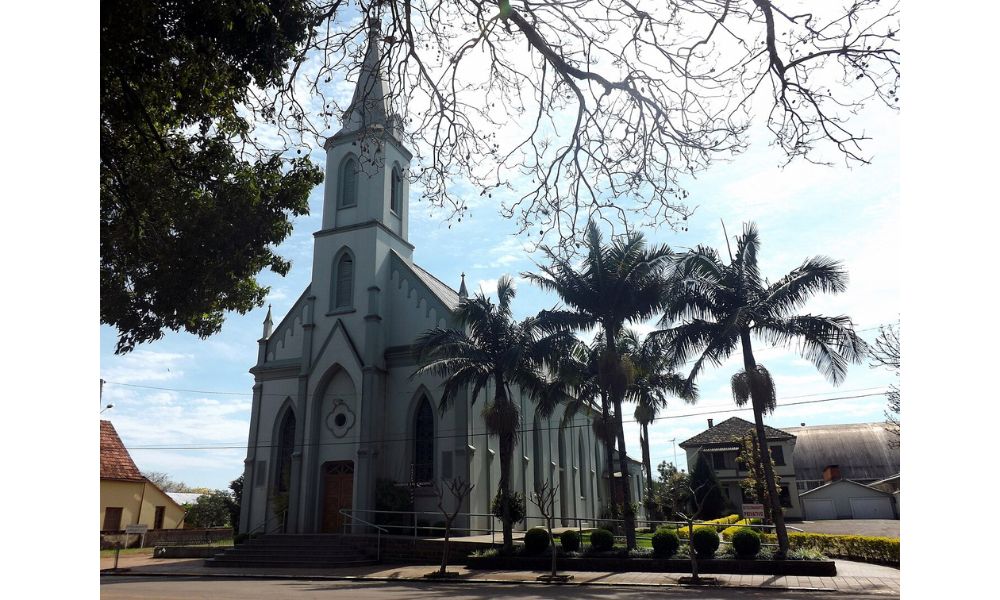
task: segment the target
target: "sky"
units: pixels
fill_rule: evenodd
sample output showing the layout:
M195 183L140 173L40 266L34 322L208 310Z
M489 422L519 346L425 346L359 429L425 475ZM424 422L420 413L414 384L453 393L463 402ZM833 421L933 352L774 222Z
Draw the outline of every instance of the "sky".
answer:
M843 262L851 280L845 294L815 297L802 311L850 316L864 339L873 341L880 326L900 319L899 238L898 116L890 111L874 109L859 116L873 140L868 147L871 165L850 168L819 166L799 161L781 169L782 155L755 134L749 151L733 160L717 164L687 184L691 205L697 207L685 233L664 228L643 230L650 242L666 243L677 251L705 243L724 251L723 221L731 237L737 235L745 222L755 221L762 241L760 260L763 276L776 280L810 256L826 255ZM115 330L102 325L100 339L100 377L106 381L95 409L112 421L141 471L165 472L173 479L195 487L224 488L242 472L250 416L252 377L247 371L254 363L267 305L246 315L229 314L221 333L207 339L176 332L123 356L114 355ZM470 289L495 292L496 280L505 273L515 277L518 292L514 307L519 318L556 305L557 298L528 284L519 276L543 257L526 251L526 239L514 236L514 224L498 215L495 205L477 204L461 223L449 223L415 205L416 193L411 193L410 241L415 245L414 261L456 289L464 271ZM852 364L845 381L835 388L791 348L774 348L756 343L755 357L769 368L776 383L780 407L766 421L774 427L883 421L886 387L896 379L892 372ZM734 410L728 379L741 367L739 354L717 368L709 367L699 379L700 398L694 406L675 399L649 429L653 464L666 460L686 469L685 453L675 445L705 429L708 417L718 422L733 415L752 420L751 412ZM267 300L278 323L310 281L313 233L321 227L323 185L310 194L310 215L295 219L293 233L277 250L293 263L286 278L264 272L260 279L272 288ZM638 425L626 423L626 442L631 456L639 458ZM656 323L636 323L634 328L646 334Z

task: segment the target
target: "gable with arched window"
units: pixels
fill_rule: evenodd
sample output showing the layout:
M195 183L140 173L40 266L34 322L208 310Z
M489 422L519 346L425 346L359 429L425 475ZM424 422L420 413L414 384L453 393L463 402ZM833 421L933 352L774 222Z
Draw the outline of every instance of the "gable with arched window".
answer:
M360 170L358 160L352 155L348 155L344 160L341 165L339 176L340 184L338 199L338 208L345 208L357 206L358 186L359 174Z
M394 164L391 174L390 199L390 207L393 213L401 216L403 179L402 178L402 171L398 164Z
M414 431L413 478L416 483L431 482L434 477L434 417L433 410L427 396L423 395L420 400L414 418Z
M355 271L355 265L354 258L350 251L344 249L338 255L334 262L331 284L331 310L349 308L353 306L353 287Z

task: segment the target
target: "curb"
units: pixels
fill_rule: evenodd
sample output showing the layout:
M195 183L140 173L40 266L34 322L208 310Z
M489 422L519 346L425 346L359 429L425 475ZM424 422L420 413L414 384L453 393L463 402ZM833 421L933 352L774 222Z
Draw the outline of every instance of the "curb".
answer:
M571 586L593 586L651 588L669 588L728 589L750 589L776 591L802 591L828 593L837 593L845 590L814 587L798 587L738 585L697 585L674 583L655 583L584 581L560 583L549 583L532 580L501 580L474 578L435 580L419 577L380 577L337 575L301 575L217 573L219 574L143 572L133 570L126 572L101 572L101 577L189 577L276 580L335 581L362 581L396 583L400 582L434 584L481 584L504 585ZM853 590L851 593L888 594L893 592Z

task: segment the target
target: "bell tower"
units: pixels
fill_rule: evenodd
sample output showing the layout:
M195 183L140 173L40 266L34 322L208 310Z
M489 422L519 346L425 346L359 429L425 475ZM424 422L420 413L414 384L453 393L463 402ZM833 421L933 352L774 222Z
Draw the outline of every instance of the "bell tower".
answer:
M379 20L370 18L367 48L350 105L345 109L342 128L326 142L327 157L322 230L335 230L377 222L406 242L408 233L408 175L412 155L402 142L402 119L392 111L387 93L389 86L383 76L384 68L380 47Z

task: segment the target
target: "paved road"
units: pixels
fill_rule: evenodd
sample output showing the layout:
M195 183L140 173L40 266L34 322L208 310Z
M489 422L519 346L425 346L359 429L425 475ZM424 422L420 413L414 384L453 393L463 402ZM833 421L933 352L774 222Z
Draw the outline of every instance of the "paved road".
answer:
M165 600L249 600L278 598L298 600L344 598L353 600L386 599L410 600L439 599L444 595L450 600L483 600L501 597L522 600L548 599L597 600L640 600L653 595L672 599L725 600L735 599L766 600L780 596L781 600L799 600L823 598L834 600L871 600L898 597L889 595L860 595L843 592L833 593L784 591L723 588L719 589L659 588L654 591L648 588L603 586L562 586L430 583L414 582L389 583L340 581L256 580L224 578L136 577L101 577L101 598L109 600L122 599Z
M824 520L793 522L789 522L788 525L801 529L807 532L818 533L875 536L880 536L900 538L900 520L872 519L844 519L842 520Z

